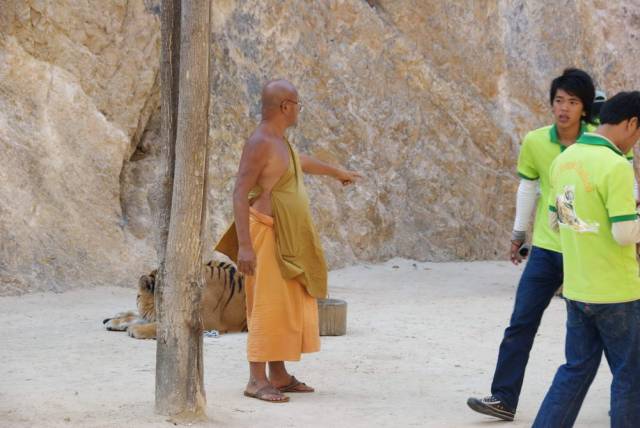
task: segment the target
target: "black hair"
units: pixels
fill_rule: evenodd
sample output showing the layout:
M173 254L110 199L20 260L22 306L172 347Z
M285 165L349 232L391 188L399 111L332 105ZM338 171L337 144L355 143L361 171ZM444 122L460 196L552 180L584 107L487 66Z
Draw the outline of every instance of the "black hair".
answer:
M590 75L584 71L576 68L566 68L562 75L552 80L550 91L550 103L553 104L557 91L561 89L570 94L579 98L583 105L583 110L585 114L584 120L589 123L594 123L593 110L593 102L595 95L595 87L592 79Z
M634 91L630 92L620 92L605 102L601 109L600 116L600 123L615 125L634 117L638 118L639 123L640 121L640 91Z

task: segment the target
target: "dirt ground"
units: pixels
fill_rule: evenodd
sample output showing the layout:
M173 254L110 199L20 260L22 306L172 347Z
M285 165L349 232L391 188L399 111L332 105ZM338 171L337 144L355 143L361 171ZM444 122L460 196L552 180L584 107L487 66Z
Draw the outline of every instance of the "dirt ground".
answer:
M305 356L301 362L289 364L291 373L318 389L315 394L292 395L288 404L270 404L243 397L242 391L247 378L244 334L231 334L216 338L204 338L205 380L209 421L200 426L235 427L448 427L529 427L557 368L563 361L565 308L562 299L555 298L546 313L531 356L516 422L506 425L470 411L465 403L468 396L488 394L500 338L512 308L515 288L521 270L505 262L423 263L397 259L378 265L363 265L330 272L330 296L348 301L348 335L340 337L322 337L322 352ZM0 299L0 427L171 427L164 417L153 414L155 342L130 339L126 334L105 331L101 319L135 306L135 290L112 287L77 290L61 294L45 293ZM608 427L609 387L611 377L605 362L589 392L576 427Z

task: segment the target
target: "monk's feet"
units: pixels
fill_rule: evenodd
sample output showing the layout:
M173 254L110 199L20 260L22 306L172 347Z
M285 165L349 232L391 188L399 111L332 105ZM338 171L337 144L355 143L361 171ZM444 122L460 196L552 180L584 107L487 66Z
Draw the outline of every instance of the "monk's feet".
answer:
M280 390L267 381L261 382L256 382L250 381L244 392L244 395L251 398L255 398L260 400L275 403L283 403L289 401L289 397L285 396Z
M289 378L284 380L284 382L279 382L275 379L271 379L271 383L282 393L307 393L314 392L314 388L311 387L302 382L298 381L293 375L290 375Z

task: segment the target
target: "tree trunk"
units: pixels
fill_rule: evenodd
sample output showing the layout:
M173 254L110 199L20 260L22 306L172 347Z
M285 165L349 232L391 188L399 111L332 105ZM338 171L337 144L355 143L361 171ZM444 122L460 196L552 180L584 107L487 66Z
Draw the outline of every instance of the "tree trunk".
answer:
M160 158L163 174L160 186L155 191L154 199L158 205L156 221L158 232L155 244L159 260L164 264L169 228L175 160L176 129L178 109L180 53L180 0L162 0L161 27L161 63L160 67L161 81L161 139ZM159 275L163 271L162 265L158 271Z
M157 229L155 236L155 249L160 262L157 272L155 290L155 307L160 308L164 307L163 298L165 258L169 229L175 160L175 147L178 106L180 51L180 0L162 0L161 27L161 63L160 67L161 81L161 136L160 161L163 172L160 184L153 189L152 200L156 213L155 221ZM163 310L158 310L156 316L159 324L163 316Z
M156 365L156 412L170 416L179 421L191 421L205 418L206 399L203 384L202 325L200 305L203 284L202 269L202 236L206 221L206 192L209 90L209 78L210 0L164 0L162 19L162 76L163 136L163 141L168 143L164 149L168 151L168 169L174 156L173 189L169 197L171 208L164 263L161 263L161 290L157 298L160 304L157 308L158 323ZM170 142L175 128L175 150ZM179 35L179 48L175 37Z
M161 16L161 61L160 68L161 86L161 166L163 170L162 180L156 191L153 199L158 204L156 222L158 229L156 236L156 250L160 263L157 272L155 290L155 301L157 328L156 375L156 412L163 414L169 414L166 398L169 394L167 388L163 382L162 366L167 358L165 351L167 333L161 334L162 327L166 325L164 290L165 286L165 259L170 220L175 160L176 127L178 110L180 51L180 0L163 0ZM161 341L164 346L160 346Z

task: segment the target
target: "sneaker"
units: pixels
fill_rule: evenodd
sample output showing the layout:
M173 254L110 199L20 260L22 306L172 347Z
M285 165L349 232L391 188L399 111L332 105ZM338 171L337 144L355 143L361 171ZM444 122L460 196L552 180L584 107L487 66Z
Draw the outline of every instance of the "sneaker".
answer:
M503 420L510 421L514 421L515 410L509 408L496 397L492 395L481 399L472 397L467 400L467 405L473 410L480 413L498 418Z

